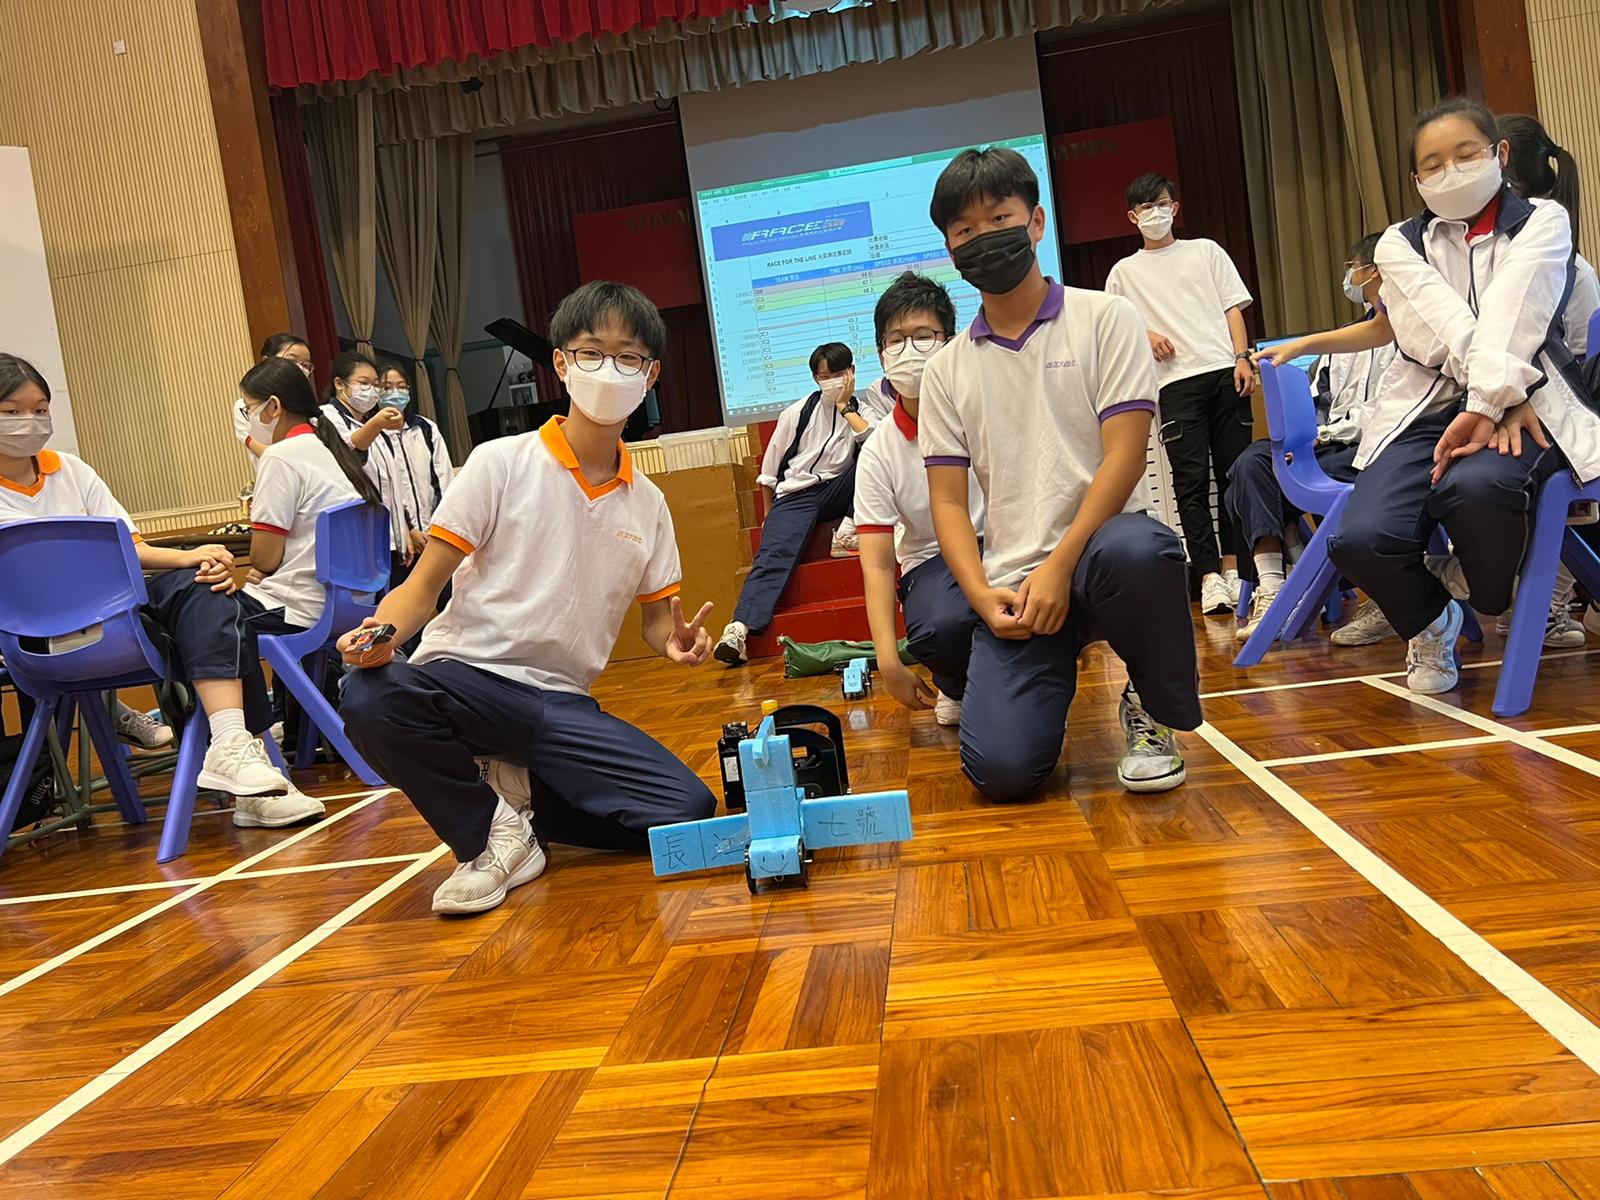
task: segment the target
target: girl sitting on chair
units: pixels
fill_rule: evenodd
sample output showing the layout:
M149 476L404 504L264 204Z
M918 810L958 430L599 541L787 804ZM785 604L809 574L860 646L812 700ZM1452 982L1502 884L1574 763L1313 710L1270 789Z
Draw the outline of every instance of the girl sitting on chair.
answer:
M1584 482L1600 476L1600 416L1589 408L1561 330L1574 272L1571 226L1566 211L1555 201L1522 198L1504 180L1510 150L1493 115L1479 103L1459 98L1445 101L1420 117L1411 143L1414 178L1426 206L1420 215L1385 231L1374 259L1383 276L1381 297L1399 349L1372 407L1355 463L1359 473L1339 531L1329 542L1330 558L1376 602L1397 632L1409 640L1406 683L1419 694L1450 691L1458 681L1455 646L1463 621L1459 599L1490 615L1506 611L1531 529L1537 489L1552 473L1568 467ZM1428 539L1438 523L1449 533L1457 554L1425 561Z
M130 530L139 564L148 573L146 615L172 638L182 678L190 682L209 722L211 742L198 779L199 786L236 796L234 823L239 826L281 826L323 814L323 804L299 792L273 765L258 734L270 724L270 709L253 633L242 619L230 552L222 545L204 545L192 550L158 548L143 542L130 517L93 469L76 455L44 449L52 433L50 386L28 361L0 353L0 524L39 518L93 516L117 518ZM283 365L306 385L297 368L285 361Z

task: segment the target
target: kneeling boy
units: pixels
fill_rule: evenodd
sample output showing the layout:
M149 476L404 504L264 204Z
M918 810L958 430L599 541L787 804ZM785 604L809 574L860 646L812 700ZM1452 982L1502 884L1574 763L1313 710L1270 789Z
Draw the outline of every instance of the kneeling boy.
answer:
M657 375L666 335L656 307L632 287L596 281L565 298L550 321L555 369L572 395L571 414L534 432L486 443L475 450L436 511L428 546L411 576L385 598L368 624L394 625L393 637L364 653L350 645L358 630L339 640L347 662L366 669L351 675L342 707L348 736L383 777L406 794L459 862L434 895L435 912L482 912L543 871L547 859L534 831L546 840L607 849L643 850L649 827L710 816L716 804L707 786L652 737L599 709L587 691L608 660L630 603L643 604L643 638L660 656L695 667L710 654L711 639L702 626L710 604L686 624L678 599L680 569L672 519L660 490L636 469L618 438ZM530 769L534 809L531 822L481 778L474 758L508 758ZM411 662L390 662L393 649L427 623L421 644ZM453 576L453 597L431 623L439 594Z
M900 703L914 711L933 707L939 725L958 725L977 617L940 553L930 511L927 473L917 446L921 386L927 361L955 334L956 310L945 288L930 278L906 271L883 293L875 308L876 339L885 375L876 388L894 404L891 419L881 422L866 441L858 458L855 509L868 618L882 682ZM903 609L909 648L914 657L931 671L937 691L931 695L921 677L901 663L897 650L895 607L897 595ZM973 488L970 504L971 525L982 534L983 493Z
M1050 776L1062 753L1062 731L1075 690L1078 652L1103 637L1127 665L1131 679L1120 709L1129 749L1117 772L1125 788L1147 792L1176 787L1185 777L1174 729L1195 729L1201 718L1183 549L1175 533L1148 515L1146 449L1158 391L1148 341L1137 311L1126 299L1062 286L1042 276L1034 252L1045 230L1037 178L1022 156L1004 147L960 153L939 176L929 210L960 274L982 295L983 307L969 328L929 362L923 381L919 434L940 550L983 625L975 633L962 718L962 767L982 792L993 800L1020 800ZM968 510L969 468L986 499L986 540L982 556Z

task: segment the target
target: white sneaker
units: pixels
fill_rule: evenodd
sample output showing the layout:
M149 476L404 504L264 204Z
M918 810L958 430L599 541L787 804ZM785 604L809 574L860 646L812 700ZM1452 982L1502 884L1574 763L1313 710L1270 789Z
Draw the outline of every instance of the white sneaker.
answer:
M1459 604L1453 601L1428 628L1410 640L1407 655L1407 687L1414 692L1431 695L1449 691L1457 687L1458 669L1456 661L1456 645L1463 623L1463 614Z
M286 793L273 795L240 796L236 798L233 823L236 827L280 827L323 817L326 811L322 802L301 792L290 782Z
M1584 626L1573 619L1571 612L1572 590L1570 584L1565 590L1559 588L1552 596L1543 643L1546 648L1571 649L1583 646L1586 640ZM1502 636L1509 636L1514 608L1501 614L1496 620L1495 629Z
M1342 646L1362 646L1374 644L1398 635L1375 601L1368 599L1361 603L1349 622L1334 631L1330 637L1331 643Z
M936 724L947 727L956 727L960 725L962 709L962 701L951 698L940 692L937 696L934 712Z
M275 723L270 727L269 732L274 741L281 747L284 737L284 723L280 721Z
M847 558L859 552L859 537L853 521L846 520L837 527L832 536L830 555L834 558Z
M1437 577L1455 599L1465 601L1470 600L1470 590L1458 556L1451 555L1425 555L1424 566Z
M120 740L140 749L157 750L167 747L172 743L174 735L170 727L145 713L137 711L119 702L115 722L115 731Z
M531 782L527 768L510 760L494 758L478 758L477 762L481 779L485 782L518 813L531 814Z
M1126 740L1126 752L1118 766L1118 780L1127 790L1137 793L1156 793L1173 789L1185 782L1186 770L1175 731L1155 722L1142 707L1131 683L1125 689L1119 704L1119 718Z
M290 782L272 764L261 741L247 732L238 731L210 743L197 782L200 788L223 792L239 797L285 792Z
M1224 572L1223 578L1228 587L1231 603L1236 609L1241 595L1242 583L1238 570L1229 570Z
M465 914L488 911L503 902L508 891L539 876L547 865L546 855L536 839L530 820L515 811L502 799L497 804L485 849L472 861L459 864L433 894L433 912L448 914Z
M1253 634L1278 594L1278 590L1268 591L1258 589L1252 593L1250 610L1247 622L1239 628L1236 634L1237 641L1245 642Z
M742 622L734 621L727 624L713 651L714 658L730 666L742 665L748 662L746 643L749 630Z
M1212 573L1205 576L1202 582L1201 604L1202 612L1206 615L1217 615L1230 614L1234 611L1236 600L1231 599L1227 582L1220 573Z

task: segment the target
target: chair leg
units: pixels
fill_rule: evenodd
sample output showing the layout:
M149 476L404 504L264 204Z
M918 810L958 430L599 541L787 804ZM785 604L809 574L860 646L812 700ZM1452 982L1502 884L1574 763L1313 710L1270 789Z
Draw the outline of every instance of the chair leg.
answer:
M193 814L197 799L197 780L210 739L208 719L196 695L194 702L194 712L184 724L158 851L158 863L164 863L182 856L187 847Z
M1519 593L1531 602L1513 605L1511 628L1506 644L1492 709L1495 715L1505 717L1520 715L1530 706L1546 627L1549 603L1565 532L1566 499L1546 483L1540 497L1530 549L1522 565Z
M361 757L347 739L342 720L298 663L288 656L274 638L267 637L260 640L261 651L273 668L275 677L283 682L300 703L321 734L353 773L370 787L382 787L385 782Z
M1240 597L1235 612L1236 619L1247 619L1255 586L1252 580L1241 580L1240 589Z
M297 732L296 767L303 770L312 768L315 764L316 754L319 747L318 733L311 710L302 703L300 719ZM325 670L325 656L320 652L309 659L312 665L310 673L304 671L306 659L295 664L321 695Z
M1462 635L1469 643L1481 644L1484 639L1481 625L1469 602L1459 602L1463 615Z
M1303 603L1311 602L1313 614L1320 609L1323 594L1328 582L1323 576L1334 568L1327 557L1327 540L1338 528L1342 504L1338 502L1318 527L1266 614L1234 660L1236 669L1257 665L1280 636L1290 636L1289 630Z
M288 778L290 774L290 769L285 759L281 749L270 730L262 734L261 738L270 762Z
M1600 558L1592 547L1569 527L1564 535L1562 559L1576 580L1591 597L1600 599Z
M143 824L149 819L126 761L122 755L107 709L97 696L83 696L78 705L80 718L100 757L102 767L118 808L128 824Z
M55 700L37 701L33 716L24 735L23 742L12 769L11 778L0 801L0 854L4 851L6 837L10 835L37 758L44 744L47 732L54 718L57 705Z

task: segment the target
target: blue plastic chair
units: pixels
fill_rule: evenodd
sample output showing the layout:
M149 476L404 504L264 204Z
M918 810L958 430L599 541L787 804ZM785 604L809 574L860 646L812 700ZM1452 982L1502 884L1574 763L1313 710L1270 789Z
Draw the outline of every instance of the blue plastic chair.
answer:
M385 784L348 741L341 717L323 696L328 649L341 634L356 627L376 610L377 595L387 586L391 564L388 516L384 509L356 500L319 513L317 525L315 575L327 592L322 614L315 624L303 632L286 635L261 635L258 639L261 655L271 664L276 681L287 687L301 705L302 719L297 746L297 765L303 768L313 765L318 732L363 782L376 788ZM309 676L301 663L309 658L313 664Z
M1331 609L1329 598L1335 594L1340 573L1328 556L1327 542L1335 535L1354 484L1332 480L1314 456L1317 432L1316 410L1308 375L1295 367L1260 363L1264 402L1272 445L1275 475L1287 499L1302 511L1322 518L1273 604L1234 660L1236 669L1258 664L1277 639L1291 640L1302 635L1320 610ZM1482 642L1482 631L1469 605L1463 604L1462 636L1473 642ZM1435 531L1433 551L1442 554L1448 549L1442 532Z
M37 703L11 780L0 802L0 839L10 834L26 785L52 722L68 717L74 704L97 751L118 809L131 825L149 820L100 694L111 689L160 683L166 678L166 663L144 632L139 612L148 594L127 527L114 518L75 517L23 521L0 526L0 654L15 685ZM178 822L186 833L195 797L206 720L190 720L181 743L168 806L166 833ZM51 653L43 640L81 633L83 645ZM161 862L170 859L164 838Z
M1291 639L1300 635L1336 590L1340 573L1328 557L1327 543L1336 531L1354 485L1330 479L1314 456L1317 433L1316 411L1307 374L1297 368L1261 362L1260 369L1275 475L1287 500L1302 511L1322 517L1280 592L1233 662L1238 669L1258 664L1278 638Z

